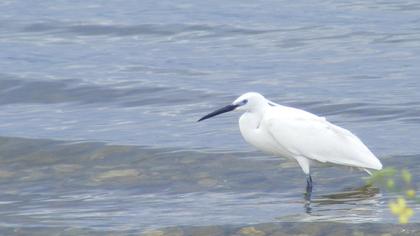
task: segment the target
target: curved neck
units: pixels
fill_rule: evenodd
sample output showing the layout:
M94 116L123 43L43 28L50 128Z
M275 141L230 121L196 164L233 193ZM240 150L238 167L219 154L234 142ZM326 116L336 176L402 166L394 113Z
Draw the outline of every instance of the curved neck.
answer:
M240 124L240 128L243 129L258 129L262 119L265 112L270 106L267 100L263 99L264 100L254 101L254 102L246 111L240 118L239 122Z
M258 117L260 119L261 119L266 109L270 107L267 100L262 101L258 102L259 103L251 108L253 109L248 110L247 113L251 113Z
M239 122L241 127L251 128L255 129L259 128L259 126L263 117L265 110L263 106L259 106L259 109L257 110L250 110L245 112L240 118Z
M259 127L262 117L254 113L250 112L246 112L241 116L240 121L239 120L241 131L244 127L244 129L255 129L259 128Z

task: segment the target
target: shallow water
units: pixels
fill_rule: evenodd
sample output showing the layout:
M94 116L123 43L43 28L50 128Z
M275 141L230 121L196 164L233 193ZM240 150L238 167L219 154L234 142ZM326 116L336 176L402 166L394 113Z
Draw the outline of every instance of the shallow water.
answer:
M58 1L53 4L23 1L2 1L0 21L0 136L0 226L22 230L40 229L40 234L66 228L83 229L87 232L128 232L180 227L214 226L228 229L250 224L293 222L395 223L386 206L396 195L374 186L365 187L364 172L332 167L314 169L315 190L311 213L305 213L303 197L304 176L294 163L281 158L270 157L256 151L241 139L237 126L238 114L229 114L201 123L195 123L200 116L230 102L245 91L259 91L274 101L313 112L355 132L387 166L411 169L416 181L419 165L420 89L420 4L416 2L356 1L341 3L326 1L292 3L288 1L247 2L241 1L196 3L191 1L125 1L123 5L118 1ZM418 213L410 221L420 223ZM419 205L412 201L411 206L418 211Z

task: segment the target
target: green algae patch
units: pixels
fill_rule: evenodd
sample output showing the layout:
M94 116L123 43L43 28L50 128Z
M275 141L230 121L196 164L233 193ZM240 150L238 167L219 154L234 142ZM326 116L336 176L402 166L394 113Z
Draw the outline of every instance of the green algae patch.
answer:
M148 231L144 232L141 236L163 236L166 234L162 231L158 230L151 230L153 231Z
M95 181L99 181L99 182L111 180L126 179L136 179L140 177L142 175L141 174L138 170L134 169L121 169L117 170L112 170L104 172L98 175L94 178Z
M266 234L266 233L260 230L258 230L254 227L250 227L252 226L248 227L245 227L240 229L238 233L239 235L246 236L265 236Z
M207 187L213 187L217 185L218 183L218 181L214 179L210 178L201 178L203 179L199 179L197 182L200 186Z
M82 168L81 165L73 164L57 164L59 165L55 165L52 167L55 172L63 174L68 173L73 173L78 171Z
M0 180L5 178L9 178L14 176L14 173L10 171L4 170L0 170Z

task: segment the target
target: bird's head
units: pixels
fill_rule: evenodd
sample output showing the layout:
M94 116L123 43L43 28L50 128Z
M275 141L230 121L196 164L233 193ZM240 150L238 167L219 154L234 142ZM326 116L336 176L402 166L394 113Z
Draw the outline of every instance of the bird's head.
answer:
M266 104L266 99L261 94L254 92L249 92L244 94L239 97L231 104L216 110L204 116L197 121L201 121L212 117L220 114L235 110L236 111L250 111L258 109L261 106Z

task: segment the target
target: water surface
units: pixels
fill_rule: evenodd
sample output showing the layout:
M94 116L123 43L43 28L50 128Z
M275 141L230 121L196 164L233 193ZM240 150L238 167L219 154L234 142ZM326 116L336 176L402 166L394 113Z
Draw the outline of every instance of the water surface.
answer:
M195 123L199 117L232 101L243 92L257 91L274 101L313 112L356 133L387 166L410 169L417 180L420 152L418 141L420 126L420 66L420 4L414 1L395 2L383 1L352 1L345 3L326 1L266 1L262 2L238 1L222 2L217 0L199 3L191 1L89 1L32 2L13 0L1 2L0 31L0 183L0 225L6 229L50 233L70 228L76 232L142 232L180 226L185 234L198 227L216 227L229 234L246 225L282 227L284 222L308 222L308 228L314 222L324 222L325 231L335 228L328 223L371 223L379 225L395 223L396 219L387 211L388 201L397 195L376 186L365 186L364 173L341 168L314 168L315 191L311 214L306 213L303 206L304 175L293 162L260 154L241 139L237 125L238 114L232 113L201 123ZM411 206L418 211L419 204L410 201ZM410 221L420 223L417 213Z

